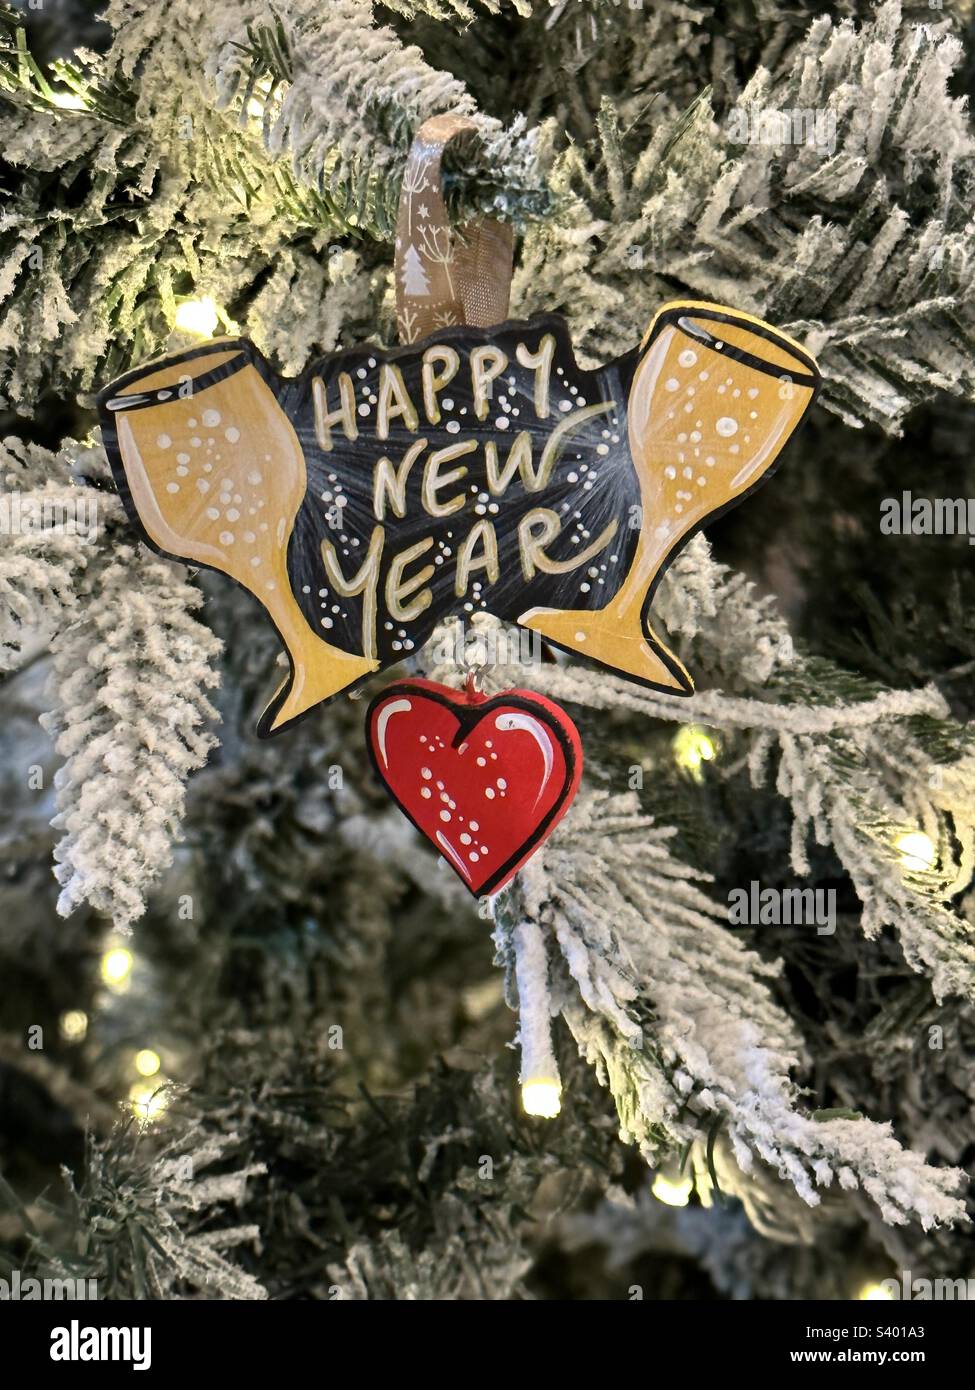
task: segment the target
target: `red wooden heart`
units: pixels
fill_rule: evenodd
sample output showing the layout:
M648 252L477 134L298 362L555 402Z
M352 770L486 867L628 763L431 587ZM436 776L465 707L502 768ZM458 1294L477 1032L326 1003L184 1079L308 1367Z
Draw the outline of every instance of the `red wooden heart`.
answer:
M555 703L529 691L513 689L492 697L421 680L397 683L385 689L372 701L367 714L368 747L375 769L395 801L475 895L495 893L508 882L553 830L575 797L582 771L582 750L578 732L568 715Z

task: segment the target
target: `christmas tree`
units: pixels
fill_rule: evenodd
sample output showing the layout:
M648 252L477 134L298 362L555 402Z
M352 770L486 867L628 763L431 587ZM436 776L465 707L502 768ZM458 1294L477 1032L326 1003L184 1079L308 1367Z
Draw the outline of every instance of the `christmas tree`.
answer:
M2 505L0 553L4 911L0 920L0 1276L94 1278L102 1299L851 1299L894 1279L975 1279L967 1172L975 1154L975 596L970 438L975 421L975 149L967 103L975 77L971 4L587 0L110 0L105 10L75 2L51 16L25 5L0 12ZM767 488L690 540L653 595L652 623L697 681L692 697L661 694L539 641L520 647L488 616L443 622L428 643L267 743L254 735L280 646L252 597L220 575L175 564L145 547L122 506L96 423L95 392L130 368L222 335L248 337L284 377L339 349L396 344L395 224L411 142L428 117L450 112L471 119L479 137L447 151L443 183L452 222L499 218L517 233L511 315L564 314L582 368L625 355L669 300L708 300L766 320L818 359L823 390ZM586 776L568 816L509 887L480 905L384 795L364 752L365 699L398 675L460 685L474 668L489 693L524 685L563 704L582 732ZM545 1095L521 1094L518 1050L546 1061Z
M416 247L411 244L408 248L404 260L403 279L404 287L409 294L422 296L429 293L429 283Z

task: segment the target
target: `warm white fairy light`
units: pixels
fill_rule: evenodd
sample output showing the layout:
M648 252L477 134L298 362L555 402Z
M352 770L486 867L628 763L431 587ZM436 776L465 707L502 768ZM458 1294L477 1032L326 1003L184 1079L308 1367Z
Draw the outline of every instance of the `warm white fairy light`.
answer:
M83 1041L87 1033L88 1023L88 1016L83 1010L70 1010L62 1013L59 1019L59 1030L62 1036L66 1041L73 1042Z
M101 959L100 971L104 983L111 989L117 991L125 989L129 982L134 962L133 954L126 948L122 947L112 947L105 951Z
M158 1077L153 1080L136 1082L129 1089L129 1099L133 1115L147 1124L151 1124L163 1114L169 1103L170 1095L164 1078Z
M246 114L252 120L259 122L263 121L267 99L271 91L273 83L270 77L265 77L256 82L253 89L255 94L248 98L245 105Z
M64 110L87 110L86 104L82 97L74 92L53 92L50 98L54 106Z
M914 871L925 871L934 867L937 855L935 845L928 835L921 831L910 831L899 835L894 841L894 847L898 852L900 860L904 868Z
M665 1204L674 1207L683 1207L688 1204L694 1185L691 1176L675 1176L667 1172L661 1171L654 1176L651 1190L655 1198Z
M134 1065L137 1072L144 1077L153 1077L161 1070L161 1059L158 1053L152 1049L146 1048L138 1051L134 1058Z
M705 729L696 725L684 725L678 730L673 740L673 752L677 765L697 779L701 777L702 764L711 761L715 758L717 750L715 742Z
M858 1295L858 1299L864 1301L891 1301L893 1296L890 1291L881 1284L875 1283L869 1283L863 1287Z
M542 1118L556 1118L560 1112L562 1088L560 1080L547 1078L523 1080L521 1089L523 1109L527 1115Z
M178 330L202 337L211 337L215 333L219 323L219 317L216 304L212 297L204 296L198 299L186 299L177 306L175 316L175 325Z

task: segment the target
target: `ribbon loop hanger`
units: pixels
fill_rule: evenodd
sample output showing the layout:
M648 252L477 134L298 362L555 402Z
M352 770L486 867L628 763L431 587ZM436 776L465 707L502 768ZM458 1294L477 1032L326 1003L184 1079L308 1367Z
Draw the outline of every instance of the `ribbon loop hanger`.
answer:
M407 161L399 207L394 261L398 331L403 344L416 343L437 330L456 325L487 327L504 321L508 314L513 253L513 228L494 219L478 217L458 227L450 227L443 193L442 162L446 147L459 137L477 135L478 127L469 119L454 115L438 115L427 120L416 133Z

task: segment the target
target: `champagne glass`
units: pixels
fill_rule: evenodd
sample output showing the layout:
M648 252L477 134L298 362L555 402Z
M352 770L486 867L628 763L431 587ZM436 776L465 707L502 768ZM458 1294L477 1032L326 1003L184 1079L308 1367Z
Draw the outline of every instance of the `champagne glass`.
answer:
M751 492L767 474L815 396L820 380L816 365L799 345L757 318L706 303L675 302L660 309L643 343L627 402L629 448L641 491L638 544L622 585L609 604L598 610L534 609L518 620L559 646L574 650L598 663L669 693L692 694L693 682L685 668L647 624L647 609L664 567L691 533Z
M292 593L287 567L288 544L306 489L305 459L295 430L255 362L253 349L245 341L218 341L200 349L153 363L116 381L100 397L109 448L126 507L155 548L171 556L214 568L230 576L257 598L272 619L287 650L292 669L262 715L258 732L268 735L376 668L378 663L333 647L311 628Z

